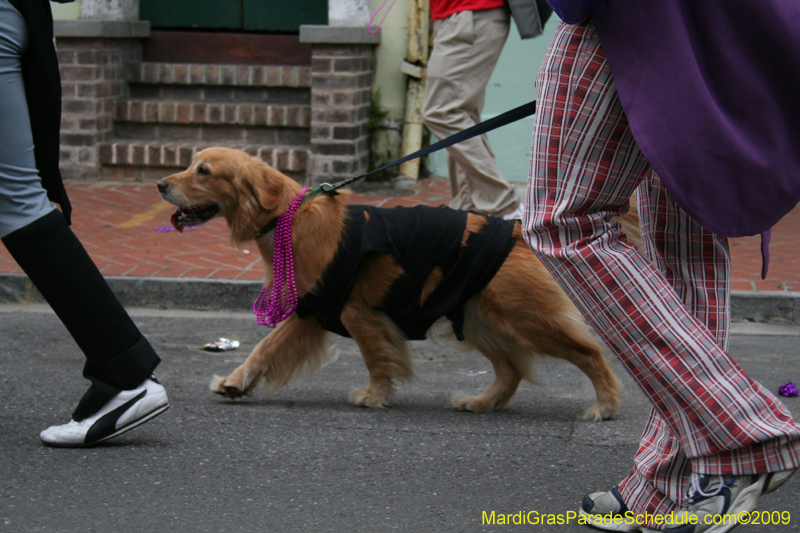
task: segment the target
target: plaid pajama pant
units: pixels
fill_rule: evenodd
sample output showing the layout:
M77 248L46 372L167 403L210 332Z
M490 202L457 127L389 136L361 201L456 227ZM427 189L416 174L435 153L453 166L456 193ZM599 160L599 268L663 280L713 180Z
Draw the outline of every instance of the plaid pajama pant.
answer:
M781 401L749 377L727 353L730 261L726 240L701 228L677 206L635 142L592 21L587 20L578 25L560 24L537 78L538 106L532 142L532 156L524 222L526 240L654 405L630 474L619 486L626 503L635 513L667 513L683 505L690 472L719 475L760 473L800 467L800 430ZM612 217L625 213L634 190L638 199L645 254L629 243Z

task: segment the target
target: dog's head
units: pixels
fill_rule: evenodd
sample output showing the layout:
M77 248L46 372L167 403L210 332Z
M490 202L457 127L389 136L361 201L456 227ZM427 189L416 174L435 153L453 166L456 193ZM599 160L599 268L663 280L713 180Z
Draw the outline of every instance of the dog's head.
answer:
M172 223L179 231L188 226L204 223L219 215L226 219L234 242L244 242L252 239L259 227L282 212L301 189L298 184L258 158L251 156L244 151L218 147L206 149L198 153L187 170L167 177L158 182L158 188L164 199L179 207L172 217Z

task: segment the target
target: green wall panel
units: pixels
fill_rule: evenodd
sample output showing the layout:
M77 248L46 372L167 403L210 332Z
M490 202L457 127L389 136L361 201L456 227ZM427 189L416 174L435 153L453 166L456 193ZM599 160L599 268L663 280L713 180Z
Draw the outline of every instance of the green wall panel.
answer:
M175 28L240 29L250 31L264 31L297 32L302 24L327 24L327 0L140 0L140 19L149 20L153 28Z
M151 26L155 28L206 28L241 29L242 25L241 6L241 0L140 0L140 19L151 21Z
M324 25L328 23L327 14L327 0L244 0L243 7L243 29L248 30L271 31L299 31L299 26L305 24Z

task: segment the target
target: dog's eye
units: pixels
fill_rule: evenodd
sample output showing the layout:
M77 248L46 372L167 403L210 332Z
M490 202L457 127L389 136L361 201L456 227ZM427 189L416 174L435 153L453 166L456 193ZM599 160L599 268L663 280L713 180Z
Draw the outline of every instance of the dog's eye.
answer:
M199 174L205 176L209 176L212 174L211 173L206 167L202 165L198 167L197 172Z

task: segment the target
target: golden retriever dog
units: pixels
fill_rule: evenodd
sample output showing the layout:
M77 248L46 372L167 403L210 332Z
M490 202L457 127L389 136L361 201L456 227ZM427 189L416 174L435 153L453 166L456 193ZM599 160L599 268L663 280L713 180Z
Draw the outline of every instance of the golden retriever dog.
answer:
M590 378L596 393L596 402L584 416L589 420L609 419L619 408L620 384L577 310L523 241L520 222L503 222L508 229L508 252L504 262L499 260L497 270L460 308L462 347L479 352L491 361L496 379L480 396L456 396L452 402L455 409L477 412L500 410L508 404L523 379L536 383L532 365L536 354L561 358L574 364ZM256 237L260 230L283 214L303 189L298 183L244 151L212 147L198 153L188 169L159 181L158 187L164 199L179 207L172 220L178 229L220 216L225 218L235 245L255 240L265 263L267 286L272 284L275 229ZM387 406L398 384L414 377L406 336L386 309L388 296L397 285L421 289L407 296L422 307L445 278L439 265L423 273L404 268L392 253L371 252L364 255L352 273L353 283L342 302L341 313L332 320L356 341L370 375L368 387L351 391L350 402L356 405L377 408ZM456 232L452 245L460 254L498 219L475 213L428 207L387 209L347 205L348 190L338 194L307 195L291 220L291 241L298 298L322 297L331 288L322 280L344 241L355 213L367 227L374 226L378 219L404 210L428 214L431 209L467 220ZM328 358L326 330L319 315L293 313L256 346L245 362L226 377L216 377L211 384L212 392L232 399L249 394L260 381L273 390L285 386L306 367L315 373ZM432 330L448 330L444 337L459 337L449 316L438 320ZM439 228L430 228L432 236Z

